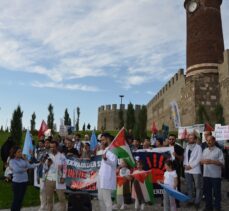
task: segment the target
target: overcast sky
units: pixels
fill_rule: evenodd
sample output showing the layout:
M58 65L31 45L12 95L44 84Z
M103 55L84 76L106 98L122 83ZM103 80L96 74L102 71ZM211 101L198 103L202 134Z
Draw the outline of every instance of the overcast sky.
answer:
M30 126L30 120L33 112L37 114L36 127L39 128L42 119L47 120L48 111L47 107L50 102L54 105L55 122L59 125L60 120L63 116L66 107L73 118L73 111L78 105L81 111L80 124L90 123L93 127L97 125L97 110L100 105L107 104L120 103L119 94L125 95L123 101L126 105L130 102L137 104L147 104L157 91L181 68L185 68L185 61L186 19L183 1L177 0L82 0L17 0L13 1L5 0L0 0L0 108L0 125L9 126L13 111L19 104L24 112L22 124L26 127ZM229 0L224 0L222 7L222 18L224 29L225 47L229 49Z

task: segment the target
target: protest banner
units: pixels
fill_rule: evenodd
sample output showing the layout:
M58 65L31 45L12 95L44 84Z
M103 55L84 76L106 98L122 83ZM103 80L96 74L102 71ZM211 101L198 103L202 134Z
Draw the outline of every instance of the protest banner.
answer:
M175 128L179 128L181 126L180 115L177 102L173 100L170 104L171 110L172 116L171 114L174 124Z
M102 155L96 156L91 158L91 160L75 158L76 157L67 157L67 165L66 180L65 180L67 188L73 191L86 191L92 194L96 193L97 191L96 185L98 172L101 164ZM163 194L163 190L157 183L158 180L162 180L165 170L164 165L164 161L168 159L173 159L172 155L174 151L174 147L165 147L161 148L157 148L150 150L139 150L133 153L133 157L138 157L143 162L144 170L147 171L151 170L152 174L152 179L154 195L159 195Z
M199 134L200 134L204 132L204 124L194 124L196 125L189 126L179 127L178 130L178 139L184 139L184 133L188 134L194 132L194 131Z
M172 155L174 151L174 148L172 147L164 147L162 148L157 148L150 150L145 151L143 150L137 150L139 151L133 153L134 158L135 157L139 157L139 158L143 163L144 168L142 168L146 171L151 170L152 174L152 178L153 188L154 195L162 195L163 193L163 188L156 182L159 180L163 180L164 173L165 169L164 165L164 161L168 159L172 159Z
M96 187L97 176L99 168L100 168L102 156L96 156L92 158L91 159L91 160L75 158L73 157L68 157L67 161L67 165L66 182L67 188L71 190L86 191L90 192L91 193L96 192L97 188Z

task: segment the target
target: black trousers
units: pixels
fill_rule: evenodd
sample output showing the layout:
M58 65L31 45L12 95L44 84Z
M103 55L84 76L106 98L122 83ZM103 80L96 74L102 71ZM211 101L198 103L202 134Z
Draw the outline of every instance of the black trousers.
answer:
M13 203L12 201L11 211L20 211L22 204L23 200L26 190L27 186L27 182L18 183L16 182L12 182L13 196Z
M205 205L207 209L212 209L214 207L216 209L220 209L221 207L221 178L214 178L204 177L204 189L205 201L206 205Z

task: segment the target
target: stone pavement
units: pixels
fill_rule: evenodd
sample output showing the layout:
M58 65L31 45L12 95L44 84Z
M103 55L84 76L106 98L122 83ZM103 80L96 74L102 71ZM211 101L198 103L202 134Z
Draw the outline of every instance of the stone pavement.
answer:
M229 202L228 198L227 193L229 190L229 182L224 180L222 183L222 210L224 211L228 211L229 209ZM161 205L161 199L157 198L155 200L155 204L153 205L146 205L145 210L146 211L163 211L163 207ZM193 207L186 208L185 204L181 204L181 208L177 209L177 211L194 211L197 210ZM100 211L98 205L98 201L97 199L93 199L92 201L93 207L93 211ZM28 208L24 208L20 211L38 211L38 207L30 207ZM133 211L134 209L134 204L130 204L132 205L128 205L127 209L124 210L128 211ZM200 209L197 209L200 211L204 209L204 203L202 200ZM55 204L54 211L58 211L58 204ZM5 210L0 209L0 211L10 211L10 209L3 209Z

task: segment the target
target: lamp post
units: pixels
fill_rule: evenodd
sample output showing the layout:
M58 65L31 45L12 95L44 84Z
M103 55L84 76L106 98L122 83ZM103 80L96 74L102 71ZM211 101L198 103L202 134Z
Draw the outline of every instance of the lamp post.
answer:
M121 99L121 106L122 104L122 97L123 99L124 95L119 95L119 96Z

